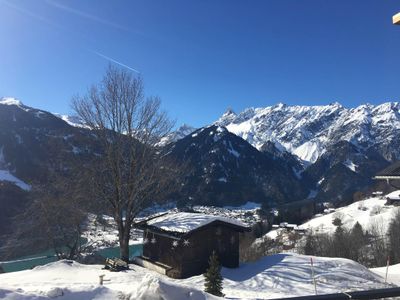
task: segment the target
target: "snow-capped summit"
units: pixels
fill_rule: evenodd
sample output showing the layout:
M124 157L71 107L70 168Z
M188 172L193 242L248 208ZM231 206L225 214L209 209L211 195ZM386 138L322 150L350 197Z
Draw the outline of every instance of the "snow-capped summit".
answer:
M230 108L229 107L217 122L215 122L216 124L224 126L224 124L226 124L232 122L237 116L237 114Z
M14 98L10 97L4 97L0 98L0 104L5 105L20 105L22 104L21 101L18 100Z
M196 128L186 124L182 124L177 130L172 132L166 136L161 139L157 146L164 146L173 142L175 142L181 139L190 134L196 130Z
M4 97L0 98L0 104L3 105L10 105L23 106L23 103L19 100L15 98L11 97Z
M230 132L242 137L259 150L268 141L274 142L278 147L296 155L304 161L313 163L326 151L327 147L340 141L347 141L359 147L366 148L373 146L380 148L385 154L387 159L400 158L400 151L393 151L390 142L400 134L400 125L399 102L390 102L375 106L370 104L361 105L355 108L345 108L338 101L327 105L315 106L292 106L281 103L263 108L249 108L238 114L226 113L214 123L225 126Z

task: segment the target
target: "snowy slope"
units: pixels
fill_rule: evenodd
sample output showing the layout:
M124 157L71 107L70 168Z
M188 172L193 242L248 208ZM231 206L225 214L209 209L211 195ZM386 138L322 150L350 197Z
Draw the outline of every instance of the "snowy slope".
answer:
M335 218L340 218L344 228L351 229L357 221L358 221L365 231L373 226L377 227L384 235L387 230L390 222L399 207L391 205L385 205L386 200L378 197L373 197L361 201L355 202L347 206L335 209L331 209L324 214L317 215L310 220L298 226L301 229L305 229L310 230L316 233L326 233L333 234L337 227L332 223ZM286 230L280 228L269 231L266 236L271 239L275 239ZM400 196L400 190L386 195L392 197L392 198Z
M87 124L86 126L83 120L76 116L64 115L56 113L54 113L52 114L61 119L70 125L74 127L84 128L88 128Z
M0 274L0 299L48 299L53 295L65 295L59 299L134 299L143 300L148 299L183 300L188 299L201 300L217 298L202 292L204 285L204 280L202 275L180 280L172 279L132 264L129 271L121 272L109 272L101 269L102 265L84 265L74 262L60 261L30 270L11 273ZM227 298L242 299L270 299L278 297L302 295L309 295L315 293L311 277L310 256L287 254L278 254L263 258L257 262L245 264L235 269L222 268L222 274L224 278L223 290ZM347 259L314 257L315 272L318 294L344 291L379 288L384 287L383 279L359 264ZM99 277L105 273L105 286L98 286Z
M377 224L381 225L383 231L386 231L390 221L398 207L385 205L386 201L378 198L370 198L365 200L352 203L351 205L339 208L334 212L314 218L300 226L301 228L310 229L317 232L333 233L336 228L332 223L335 218L338 217L342 220L344 227L351 229L357 221L359 222L364 229L367 229L371 226ZM400 192L393 192L398 194Z
M375 145L383 148L390 144L399 134L400 128L400 116L399 112L400 104L396 102L390 102L375 106L368 104L353 108L346 108L338 103L334 103L323 106L290 106L280 103L276 105L262 108L249 108L237 115L230 110L214 123L227 127L229 131L243 138L259 150L268 140L274 142L277 147L296 155L306 162L314 162L325 152L328 145L344 140L365 148ZM400 157L397 151L396 156Z
M394 284L398 286L400 286L400 264L395 264L397 265L393 265L389 266L388 271L387 269L386 267L372 268L369 270L384 278L386 275L386 269L387 271L387 279L388 283Z
M175 284L140 267L136 266L132 266L131 271L115 273L103 270L101 265L83 265L75 262L71 263L65 260L56 262L30 270L4 274L0 275L0 299L48 299L64 295L59 298L64 300L75 299L122 299L135 299L139 300L160 299L170 300L179 299L192 299L197 300L216 299L216 297L209 296L202 292L195 289ZM99 275L106 274L106 280L104 286L99 286Z

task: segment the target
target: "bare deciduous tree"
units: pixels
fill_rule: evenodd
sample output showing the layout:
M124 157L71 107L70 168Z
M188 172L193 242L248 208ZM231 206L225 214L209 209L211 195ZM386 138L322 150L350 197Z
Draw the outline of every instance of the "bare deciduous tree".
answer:
M388 238L390 249L389 248L392 263L399 263L400 261L400 210L396 209L391 220L389 224L388 233Z
M385 223L386 221L381 218L377 220L375 220L371 223L369 227L368 232L371 238L370 242L373 261L372 263L374 267L380 267L385 265L386 263L388 252L388 245L387 238L386 234L387 234Z
M52 249L58 258L77 259L85 246L85 242L81 237L83 227L87 212L85 192L80 189L77 179L53 173L49 182L45 186L36 184L31 195L32 201L25 211L16 217L15 222L15 232L10 236L6 245L7 249L6 255L10 258L21 255L32 254L32 251L43 251Z
M130 232L135 218L141 210L152 201L167 193L177 183L174 175L177 170L172 162L167 161L167 158L159 155L154 145L172 129L173 125L165 112L161 110L161 100L156 97L145 98L143 80L124 70L110 66L107 71L101 83L92 87L86 95L74 97L72 104L74 110L82 119L102 144L102 152L95 164L92 177L95 186L93 196L107 203L118 227L121 260L129 261L129 244Z

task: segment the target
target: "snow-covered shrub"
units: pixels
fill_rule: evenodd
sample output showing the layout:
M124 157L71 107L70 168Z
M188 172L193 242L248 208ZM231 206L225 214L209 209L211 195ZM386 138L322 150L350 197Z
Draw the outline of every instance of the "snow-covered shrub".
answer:
M358 206L358 210L366 211L368 209L365 205L364 201L359 201Z
M64 294L63 290L60 288L57 287L55 288L50 289L47 293L47 297L51 298L55 298L63 296Z
M380 214L382 211L382 207L378 205L374 205L376 206L373 206L370 212L370 216L372 216Z
M337 217L333 219L332 223L334 226L338 226L338 227L343 225L342 220L339 218Z

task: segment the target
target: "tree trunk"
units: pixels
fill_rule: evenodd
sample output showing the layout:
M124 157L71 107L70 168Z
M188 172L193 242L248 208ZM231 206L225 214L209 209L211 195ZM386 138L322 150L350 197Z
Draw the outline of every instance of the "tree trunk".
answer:
M120 258L124 261L128 263L129 263L129 248L130 230L130 226L125 226L119 236L120 250Z

